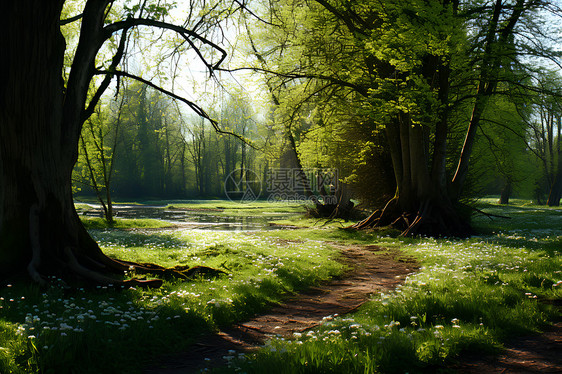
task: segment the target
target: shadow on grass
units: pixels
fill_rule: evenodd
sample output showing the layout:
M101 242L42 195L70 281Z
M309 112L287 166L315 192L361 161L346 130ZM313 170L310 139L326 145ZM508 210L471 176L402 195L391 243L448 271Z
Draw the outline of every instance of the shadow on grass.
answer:
M143 247L148 246L153 247L182 248L190 245L171 233L162 232L154 233L133 232L117 229L110 229L108 230L90 230L90 233L95 240L102 245L113 245L127 248L136 247Z
M186 349L201 334L212 330L213 326L208 317L197 311L186 310L181 304L162 297L162 302L149 307L142 303L143 296L140 291L133 289L114 289L106 287L91 290L51 287L47 289L17 283L0 289L3 298L1 302L2 312L0 319L0 371L18 373L136 373L152 359L166 353ZM16 330L14 324L21 325ZM153 295L158 297L158 290Z

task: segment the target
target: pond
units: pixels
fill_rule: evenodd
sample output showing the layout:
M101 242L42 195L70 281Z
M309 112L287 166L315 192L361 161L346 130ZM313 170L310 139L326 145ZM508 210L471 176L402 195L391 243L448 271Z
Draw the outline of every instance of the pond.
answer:
M266 213L257 211L242 215L234 215L230 216L222 213L222 209L170 209L166 206L150 205L114 205L114 217L117 219L121 218L138 219L158 219L186 229L212 230L229 231L256 231L267 230L286 229L288 226L272 224L272 221L289 219L297 217L303 213L271 212ZM91 217L103 217L103 211L101 206L96 204L87 204L90 209L82 209L79 214Z

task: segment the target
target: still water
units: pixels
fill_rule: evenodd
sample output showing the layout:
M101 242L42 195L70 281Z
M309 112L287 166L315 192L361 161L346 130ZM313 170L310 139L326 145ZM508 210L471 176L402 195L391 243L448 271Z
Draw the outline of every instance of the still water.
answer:
M260 214L260 212L251 215L237 216L226 216L218 214L221 210L172 209L168 209L164 206L115 205L113 209L115 218L157 219L165 221L185 229L217 230L224 231L253 231L283 229L288 228L285 226L272 224L271 221L289 219L299 216L299 213L274 213ZM87 204L90 208L79 213L90 217L103 217L103 211L100 205L93 204Z

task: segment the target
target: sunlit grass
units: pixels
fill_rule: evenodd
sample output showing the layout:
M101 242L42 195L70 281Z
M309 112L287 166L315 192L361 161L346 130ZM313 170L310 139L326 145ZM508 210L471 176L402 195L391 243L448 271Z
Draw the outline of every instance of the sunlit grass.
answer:
M106 254L126 260L152 262L165 266L184 265L203 265L223 270L226 274L216 278L209 278L202 275L188 282L166 281L161 289L153 290L129 289L125 290L102 287L95 289L66 289L53 280L53 286L45 290L17 283L1 290L0 309L0 368L3 373L53 372L108 373L138 372L148 359L167 353L187 348L200 334L248 317L263 310L271 303L280 301L283 296L318 283L340 273L344 267L335 261L338 253L318 241L290 242L244 234L198 231L179 231L160 233L140 230L128 231L111 229L91 231Z
M486 227L490 235L476 237L469 240L435 239L398 239L390 237L376 237L371 233L356 233L339 230L325 230L320 234L307 230L288 231L281 233L285 238L322 235L328 240L342 240L355 243L372 243L397 248L419 260L422 268L394 291L375 296L356 313L342 317L327 317L321 327L296 335L291 340L275 339L256 354L231 361L229 371L237 370L249 373L332 373L351 372L371 373L384 372L397 373L436 370L468 352L483 354L498 352L506 340L513 336L539 331L560 313L547 301L562 299L562 262L557 210L532 208L534 210L507 209L490 204L481 207L496 214L509 213L512 219L496 219L490 223L487 217L475 217L474 224Z
M326 220L326 219L313 218L301 215L293 218L273 220L271 223L275 225L284 225L293 227L304 228L319 228L323 229L328 228L345 228L351 226L358 221L348 221L341 219Z
M326 243L371 244L395 248L419 261L421 268L394 291L378 295L352 315L326 317L322 325L288 339L273 339L256 354L233 355L225 372L270 373L356 373L433 371L468 352L495 353L510 336L541 330L557 313L547 301L562 299L562 235L559 230L560 214L557 210L522 205L502 207L490 201L479 206L488 212L508 216L512 219L475 217L472 224L484 233L468 240L418 238L412 239L397 238L396 231L368 232L338 229L339 222L302 221L314 224L302 229L241 233L188 230L154 231L152 221L127 220L127 230L91 225L91 233L108 255L130 261L154 262L164 266L201 265L223 270L226 274L216 278L199 277L188 282L166 281L160 290L98 288L94 289L66 289L54 279L52 288L44 289L19 283L0 289L0 373L139 372L147 361L163 354L186 349L202 334L265 311L272 302L341 273L344 267L337 262L338 254ZM204 209L226 208L231 203L214 201Z
M301 214L306 211L304 203L294 203L281 201L277 202L261 201L248 202L244 203L234 201L220 200L196 200L194 201L183 201L171 202L167 205L166 209L181 209L202 212L200 213L211 212L215 215L232 217L243 216L251 216L255 215L262 216L270 216L273 220L276 216L290 214Z

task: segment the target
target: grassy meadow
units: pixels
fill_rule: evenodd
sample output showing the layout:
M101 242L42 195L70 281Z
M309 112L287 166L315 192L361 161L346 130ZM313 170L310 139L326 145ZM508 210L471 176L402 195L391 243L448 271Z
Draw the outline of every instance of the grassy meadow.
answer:
M348 223L298 219L300 229L244 232L223 232L199 230L158 230L162 222L146 220L121 220L111 229L93 221L88 223L90 232L109 256L132 261L153 262L166 266L183 265L204 265L223 270L228 274L215 278L200 277L187 282L166 281L161 289L67 288L54 278L49 288L28 285L16 279L0 288L0 373L138 373L152 361L164 354L188 349L199 336L262 312L285 296L342 274L346 267L339 262L339 253L329 243L376 244L397 249L419 261L421 268L393 292L377 295L353 314L342 316L326 316L322 325L289 339L275 338L255 354L229 356L229 366L216 372L277 373L409 373L440 370L467 352L496 353L510 337L539 331L561 315L551 301L562 299L562 235L561 231L562 210L534 206L522 201L507 207L498 206L490 199L479 201L479 207L487 212L511 217L507 219L475 216L472 223L481 234L466 240L418 238L397 238L392 231L359 232L340 229ZM252 206L216 201L198 205L198 209L219 209L241 215L263 211L273 217L278 212L297 212L301 207L257 203ZM192 209L198 204L182 205L172 201L173 208Z

